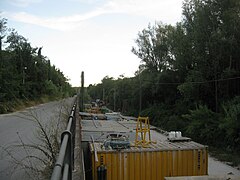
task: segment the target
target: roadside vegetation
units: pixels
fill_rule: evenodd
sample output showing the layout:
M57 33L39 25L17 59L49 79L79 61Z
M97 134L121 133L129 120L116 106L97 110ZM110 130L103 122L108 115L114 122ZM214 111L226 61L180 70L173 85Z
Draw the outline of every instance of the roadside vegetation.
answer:
M21 35L15 30L7 27L7 19L0 17L0 114L10 112L23 107L30 106L34 104L62 98L72 96L75 92L71 86L68 82L68 80L60 70L53 65L47 57L42 55L42 47L32 47L30 42L26 38Z
M182 20L174 25L165 24L161 22L150 24L146 28L139 32L132 51L141 61L139 68L134 77L128 78L121 76L117 79L106 76L100 84L90 85L86 91L93 99L103 99L109 108L130 115L138 116L136 115L149 116L152 124L167 130L181 130L184 136L189 136L194 140L203 144L209 145L210 149L219 150L218 152L225 152L225 155L232 156L229 159L239 160L240 144L240 0L186 0L183 2L182 15ZM235 161L233 165L240 164L240 161Z

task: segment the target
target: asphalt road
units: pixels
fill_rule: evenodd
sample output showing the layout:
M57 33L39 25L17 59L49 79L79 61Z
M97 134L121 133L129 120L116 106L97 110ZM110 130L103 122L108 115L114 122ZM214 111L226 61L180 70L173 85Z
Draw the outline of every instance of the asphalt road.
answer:
M17 162L24 157L34 154L39 157L42 156L39 152L33 149L31 151L24 149L24 146L17 147L13 145L22 144L21 141L27 144L37 143L41 143L37 136L37 127L35 122L33 120L36 116L44 126L49 127L53 124L58 122L60 113L61 112L66 114L70 109L74 99L70 98L64 100L47 103L32 107L25 110L9 114L0 115L0 180L13 180L22 179L26 180L31 179L39 179L28 171L26 171L26 168L21 168L21 164L17 166ZM33 160L28 161L28 159L24 161L28 163L26 164L37 166ZM67 119L67 117L62 116L62 121Z
M208 161L208 171L209 175L216 175L214 176L221 175L219 176L224 175L229 175L227 174L233 175L239 177L240 177L240 172L239 170L228 165L213 158L209 156Z

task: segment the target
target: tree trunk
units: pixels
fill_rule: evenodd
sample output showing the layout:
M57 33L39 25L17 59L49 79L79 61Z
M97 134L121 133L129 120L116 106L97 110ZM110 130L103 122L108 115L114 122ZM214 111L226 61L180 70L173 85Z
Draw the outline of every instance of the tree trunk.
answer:
M2 37L0 35L0 67L1 69L3 64L2 59Z

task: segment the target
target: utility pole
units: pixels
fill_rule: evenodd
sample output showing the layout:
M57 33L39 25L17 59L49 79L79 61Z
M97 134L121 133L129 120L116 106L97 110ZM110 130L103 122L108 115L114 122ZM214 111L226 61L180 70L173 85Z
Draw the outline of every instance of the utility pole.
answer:
M116 110L116 88L114 86L114 113Z
M103 99L102 99L105 103L105 88L103 86Z
M23 69L22 76L23 74L22 81L23 86L25 83L25 74L26 74L25 70L27 70L27 67L24 67Z
M82 70L81 77L81 82L80 97L80 111L82 112L84 109L84 73Z
M215 112L218 112L218 84L217 77L218 79L217 70L219 63L218 59L216 59L216 63L214 63L214 77L215 81L214 79L215 93Z
M140 115L142 108L142 89L141 76L141 72L139 72L139 115Z

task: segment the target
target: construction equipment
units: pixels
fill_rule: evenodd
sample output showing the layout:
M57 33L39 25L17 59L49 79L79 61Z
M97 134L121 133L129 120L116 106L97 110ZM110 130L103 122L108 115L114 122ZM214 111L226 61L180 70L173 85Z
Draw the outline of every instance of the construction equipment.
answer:
M149 147L147 146L151 143L157 143L153 141L151 141L150 127L149 118L147 117L138 117L137 121L136 134L135 142L135 146L139 146L139 145L143 147ZM139 141L139 132L140 134L141 139ZM148 139L147 141L147 137L148 135Z

